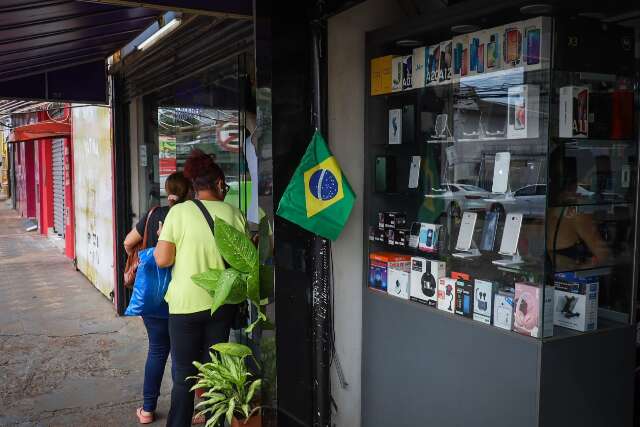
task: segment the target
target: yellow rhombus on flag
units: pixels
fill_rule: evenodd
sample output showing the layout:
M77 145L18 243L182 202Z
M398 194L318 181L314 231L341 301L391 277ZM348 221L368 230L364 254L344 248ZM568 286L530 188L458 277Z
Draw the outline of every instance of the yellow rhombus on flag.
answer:
M281 199L277 210L277 214L309 231L332 240L336 240L344 227L355 202L355 196L336 160L332 155L320 133L316 131L302 159Z

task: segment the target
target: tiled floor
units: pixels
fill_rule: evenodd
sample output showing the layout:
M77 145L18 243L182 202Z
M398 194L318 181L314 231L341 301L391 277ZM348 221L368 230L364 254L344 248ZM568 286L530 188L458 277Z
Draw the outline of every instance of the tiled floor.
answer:
M62 253L55 244L33 232L25 232L20 218L0 200L0 426L136 426L135 408L140 406L144 364L147 348L146 335L140 318L117 317L112 303L96 290ZM160 419L154 425L165 425L170 385L167 369L159 406Z

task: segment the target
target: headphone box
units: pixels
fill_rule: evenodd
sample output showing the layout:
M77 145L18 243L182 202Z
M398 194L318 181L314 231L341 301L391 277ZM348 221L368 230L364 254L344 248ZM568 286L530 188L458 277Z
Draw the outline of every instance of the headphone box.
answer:
M497 289L497 285L493 282L476 279L474 286L474 304L473 319L488 324L492 324L493 316L493 306L494 295Z
M505 289L499 291L495 294L493 312L493 325L500 328L512 331L513 323L514 295L513 288Z
M411 300L423 303L433 307L437 307L437 288L438 280L446 275L446 263L444 262L430 260L420 257L411 257L411 275L410 298Z
M410 287L410 272L409 272L411 263L403 261L401 262L394 262L389 264L388 271L388 277L387 294L404 299L409 299Z
M444 277L442 277L438 280L437 303L437 308L444 311L454 314L455 312L456 290L456 279Z
M553 336L554 298L554 288L551 286L542 286L537 284L518 282L515 286L514 313L514 321L513 330L521 334L538 338L543 338Z
M554 299L555 297L554 322L555 325L583 332L597 329L598 309L598 302L599 282L597 277L579 278L562 278L560 281L558 275L556 275Z
M372 252L369 256L369 288L387 293L388 275L388 269L398 264L402 265L404 263L408 266L410 263L410 256L387 252Z
M455 299L455 314L457 314L469 318L473 318L474 306L474 287L472 283L464 280L457 280L455 287L456 294Z

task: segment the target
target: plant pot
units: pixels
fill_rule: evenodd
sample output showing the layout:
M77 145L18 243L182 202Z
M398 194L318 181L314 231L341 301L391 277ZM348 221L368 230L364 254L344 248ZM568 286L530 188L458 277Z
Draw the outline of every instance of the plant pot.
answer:
M234 415L232 422L231 427L260 427L262 426L262 422L261 415L252 415L245 424L245 419L241 420L237 419Z

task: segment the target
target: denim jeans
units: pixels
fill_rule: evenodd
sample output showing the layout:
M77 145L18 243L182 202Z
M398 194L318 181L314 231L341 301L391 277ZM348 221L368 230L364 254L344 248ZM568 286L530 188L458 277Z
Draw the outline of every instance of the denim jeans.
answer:
M167 427L190 427L194 409L194 392L189 390L195 382L186 378L197 375L197 370L192 362L199 361L203 363L209 361L209 348L214 344L228 341L231 325L237 310L237 305L223 305L211 316L210 310L189 314L169 314L169 327L172 344L171 352L174 370L171 398L171 408L168 416Z
M149 342L147 358L145 366L145 370L143 392L143 410L149 412L155 411L160 391L163 376L167 359L170 352L170 342L168 322L168 318L163 318L143 316L143 321L147 331Z

